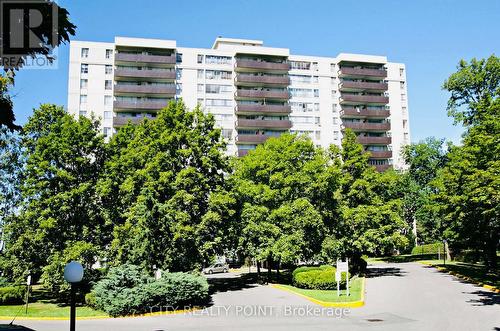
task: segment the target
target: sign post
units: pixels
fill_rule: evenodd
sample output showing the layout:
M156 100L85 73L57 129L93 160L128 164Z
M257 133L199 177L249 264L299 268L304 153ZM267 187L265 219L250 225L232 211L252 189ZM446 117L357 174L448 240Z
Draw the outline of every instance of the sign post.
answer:
M343 272L347 273L346 274L346 278L347 296L349 296L350 295L349 290L349 277L348 260L347 258L345 262L344 262L337 260L335 277L337 284L337 295L340 296L340 284L342 273Z
M27 280L27 288L26 297L25 310L25 314L29 313L28 312L28 308L29 296L31 281L31 275L28 275Z

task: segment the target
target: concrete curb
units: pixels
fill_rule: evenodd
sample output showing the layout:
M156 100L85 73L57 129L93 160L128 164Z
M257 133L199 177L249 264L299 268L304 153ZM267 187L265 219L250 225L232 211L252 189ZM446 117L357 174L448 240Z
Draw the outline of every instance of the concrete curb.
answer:
M365 302L365 282L366 280L363 276L362 280L361 299L357 301L347 302L327 302L315 299L303 294L296 292L278 284L270 284L271 287L285 291L304 298L312 302L325 307L349 308L358 308L364 306Z
M181 310L161 312L147 313L145 314L126 316L115 317L117 318L132 318L149 317L167 315L173 315L182 314L194 311L200 310L200 308L192 308L194 309ZM51 321L64 321L69 320L69 317L27 317L19 316L14 319L16 320L28 320ZM90 316L78 317L77 315L77 320L89 320L110 319L115 319L115 318L110 316L104 315L99 316ZM12 320L15 316L0 316L0 320Z
M475 284L491 291L496 293L500 293L500 289L490 285L484 284L475 280L471 278L460 274L453 271L450 271L443 267L441 267L431 263L420 261L419 262L419 263L425 265L433 267L437 269L438 271L445 272L458 278Z

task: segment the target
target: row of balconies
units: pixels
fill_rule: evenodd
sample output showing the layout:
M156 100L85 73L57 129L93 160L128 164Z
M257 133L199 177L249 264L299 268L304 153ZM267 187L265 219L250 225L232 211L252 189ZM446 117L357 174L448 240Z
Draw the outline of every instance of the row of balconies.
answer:
M143 94L162 95L169 96L173 97L176 93L176 89L174 85L160 86L162 85L123 85L117 84L114 88L115 95L116 94L124 93L129 94Z
M370 153L370 158L373 159L385 159L392 158L392 151L388 150L386 151L368 151L366 152Z
M292 127L292 122L289 120L275 120L255 119L238 119L236 122L236 128L246 128L250 129L263 128L268 129L268 128L288 130Z
M339 77L357 77L361 78L364 77L370 78L374 77L381 78L386 78L387 76L387 70L383 68L377 69L366 68L344 67L341 66L339 71L338 73Z
M345 128L349 128L355 131L386 131L390 130L391 127L390 122L379 123L359 122L351 122L343 121L341 125Z
M236 143L245 144L258 144L263 143L272 136L263 134L238 134L236 137Z
M152 55L140 54L122 53L118 52L115 56L115 62L125 62L148 63L158 64L171 65L175 65L176 61L176 54L166 55Z
M288 86L290 83L290 78L284 74L283 76L259 75L245 74L237 73L235 80L235 85L260 85L267 86L265 85L274 86Z
M252 71L256 72L261 71L273 71L286 72L290 70L290 64L287 62L274 62L261 60L241 59L237 58L235 64L235 71Z
M280 114L287 114L291 113L291 105L283 105L261 104L237 104L235 107L235 114L252 114L259 113Z
M113 126L116 127L121 127L127 124L128 124L129 120L132 124L136 125L143 121L145 118L152 119L151 117L140 116L132 117L115 116L113 119Z
M126 110L131 110L135 109L140 110L159 110L166 107L167 106L167 102L149 101L138 101L134 102L126 101L114 101L113 106L115 111Z
M388 104L389 102L389 98L385 96L363 95L345 94L341 94L340 103L343 104L357 104L361 103L366 104Z
M120 69L115 70L114 74L117 81L122 77L127 78L151 79L175 80L176 74L174 70L166 71L168 70L157 70L153 69L149 70L127 69Z
M382 165L374 165L374 166L378 172L383 172L391 168L392 166L389 164L386 164Z
M390 116L390 111L388 110L371 110L364 108L341 108L343 109L339 112L341 116L350 117L357 117L362 118L366 117L371 118L386 118Z
M388 83L374 82L370 82L348 81L341 81L339 88L342 91L354 91L358 90L363 91L367 90L374 91L387 91L388 87Z
M262 89L264 90L237 89L235 93L235 97L238 98L261 99L289 100L290 95L287 90L279 91L272 90L268 90Z
M360 144L367 145L389 145L393 142L391 137L382 136L384 137L377 137L363 136L359 136L358 135L357 140Z

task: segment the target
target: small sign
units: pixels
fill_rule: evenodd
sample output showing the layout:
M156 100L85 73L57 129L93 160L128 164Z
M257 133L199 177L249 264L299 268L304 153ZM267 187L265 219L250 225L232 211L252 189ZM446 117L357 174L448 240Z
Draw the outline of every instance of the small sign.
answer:
M342 272L348 272L348 263L346 260L345 262L337 261L337 271Z
M161 279L162 275L162 273L161 269L157 269L155 272L155 278L156 280Z
M335 280L337 283L337 295L340 296L340 284L341 280L342 272L346 272L346 293L348 297L349 295L349 274L348 263L348 259L345 261L341 261L337 260L336 267Z
M30 286L31 284L31 275L28 275L27 280L27 285Z

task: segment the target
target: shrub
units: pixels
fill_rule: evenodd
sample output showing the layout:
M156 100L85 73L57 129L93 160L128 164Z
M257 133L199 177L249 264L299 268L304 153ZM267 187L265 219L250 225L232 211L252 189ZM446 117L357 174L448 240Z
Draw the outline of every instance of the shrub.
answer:
M24 301L26 290L27 289L23 286L10 286L6 287L1 287L0 290L0 304L6 305L17 304L22 304Z
M443 253L443 244L438 242L435 243L422 245L413 247L412 251L411 252L412 255L419 255L434 254L438 254L438 251L442 251L440 252Z
M85 295L85 304L90 307L93 308L97 308L96 305L96 297L94 292L90 292Z
M174 307L179 306L203 304L208 301L208 283L204 277L185 273L163 273L161 280L155 280L142 272L138 267L131 265L123 265L123 266L112 268L109 273L104 279L97 283L92 292L85 297L89 305L94 305L95 308L102 310L114 317L149 312L153 309L160 307L170 306Z
M329 290L336 289L337 285L335 278L336 267L328 266L322 266L320 267L301 267L301 270L293 273L293 285L300 288L309 289ZM342 273L341 281L340 283L341 287L345 287L346 281L346 274Z

